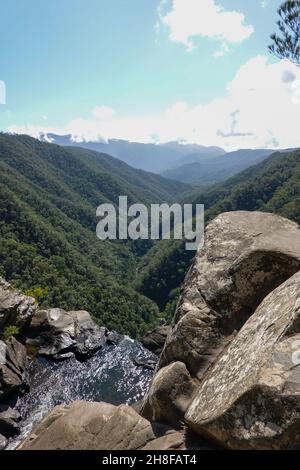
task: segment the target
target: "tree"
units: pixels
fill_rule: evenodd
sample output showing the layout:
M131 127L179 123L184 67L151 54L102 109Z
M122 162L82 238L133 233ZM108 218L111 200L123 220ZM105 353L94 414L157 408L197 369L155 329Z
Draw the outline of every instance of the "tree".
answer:
M300 1L297 1L285 1L278 10L280 18L277 23L281 35L274 34L270 35L273 42L269 47L269 50L272 54L281 59L287 59L299 66L300 66Z

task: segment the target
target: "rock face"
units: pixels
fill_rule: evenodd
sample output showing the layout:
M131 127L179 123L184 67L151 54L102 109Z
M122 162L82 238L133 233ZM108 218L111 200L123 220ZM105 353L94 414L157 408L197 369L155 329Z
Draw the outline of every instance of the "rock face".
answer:
M21 329L30 322L32 316L36 309L35 301L34 298L26 296L11 287L12 286L1 278L0 277L0 334L7 326L16 325Z
M300 272L299 272L267 296L202 382L186 415L186 421L195 430L219 441L231 448L248 449L300 449Z
M12 392L25 391L28 386L28 365L26 351L25 347L14 338L12 338L6 342L0 340L0 399Z
M179 362L175 362L158 371L154 378L149 392L142 408L141 414L148 419L152 421L158 421L167 422L176 427L181 427L183 423L185 413L191 401L191 398L196 390L196 384L192 379L184 364Z
M7 405L0 405L0 434L8 438L16 435L20 433L20 424L21 418L20 414L16 411L12 409Z
M17 392L25 390L28 386L28 365L26 351L25 347L14 338L12 338L5 343L4 341L0 341L0 399L12 392Z
M168 371L179 363L186 367L177 373L184 382L190 373L190 380L197 388L193 387L186 394L184 402L188 404L184 420L193 430L230 448L253 449L300 448L300 370L300 319L299 315L300 269L300 231L298 225L274 214L250 212L233 212L220 215L207 227L204 246L199 250L182 287L181 295L172 325L159 361L157 371L142 407L142 413L151 419L156 417L172 423L176 414L168 412L168 397L177 396L179 377L174 381L168 379ZM299 364L294 364L291 358L297 354ZM292 351L298 343L298 352Z
M175 360L185 363L190 373L200 379L211 364L236 333L252 314L265 296L300 269L300 231L297 224L273 214L254 212L232 212L220 215L207 227L204 246L198 253L184 283L178 307L174 317L173 326L161 356L159 366L163 367Z
M37 347L39 354L45 356L58 360L66 359L76 355L83 358L89 357L106 343L107 328L97 326L87 311L73 311L67 312L62 309L53 308L48 310L38 310L33 316L28 331L28 338L26 342L27 345Z
M155 328L151 331L146 334L142 339L142 343L144 347L145 347L151 351L155 354L160 355L164 346L167 336L170 334L171 330L171 326L169 325L160 325Z

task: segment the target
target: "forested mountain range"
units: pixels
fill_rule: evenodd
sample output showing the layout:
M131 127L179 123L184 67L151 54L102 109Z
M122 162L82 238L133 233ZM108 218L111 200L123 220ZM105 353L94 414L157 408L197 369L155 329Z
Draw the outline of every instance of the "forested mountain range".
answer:
M101 241L96 238L95 229L97 221L95 211L99 204L106 202L117 204L119 195L127 195L129 203L141 202L147 204L164 201L171 201L187 190L187 186L135 169L109 156L81 149L66 148L41 142L28 136L15 136L0 134L0 275L38 298L42 306L57 306L73 309L86 309L107 326L135 336L144 330L146 325L157 320L158 310L155 304L132 289L130 285L135 275L137 254L140 244L126 241Z
M101 241L96 238L95 231L97 221L95 213L97 206L105 201L117 204L119 195L127 195L130 203L142 202L146 204L166 202L199 203L206 204L206 223L221 212L236 210L258 210L275 212L300 223L300 152L275 153L259 164L250 168L220 184L215 185L205 190L191 188L187 185L136 169L110 156L86 149L59 146L39 141L30 137L0 134L0 275L37 298L41 306L58 306L68 309L88 309L100 323L136 337L157 322L163 311L165 315L172 315L178 291L194 253L186 251L181 241Z

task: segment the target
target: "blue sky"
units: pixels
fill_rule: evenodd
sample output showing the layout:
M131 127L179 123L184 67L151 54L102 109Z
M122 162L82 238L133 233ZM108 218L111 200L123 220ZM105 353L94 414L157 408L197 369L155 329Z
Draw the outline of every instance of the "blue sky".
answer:
M163 141L177 138L207 144L219 144L229 148L244 146L295 145L293 134L280 131L280 124L268 113L262 117L272 121L261 131L257 128L251 99L241 96L243 87L249 90L249 80L255 82L257 106L262 104L261 98L269 88L270 78L274 76L275 83L271 85L272 93L279 94L279 103L284 113L292 108L292 115L298 117L298 70L289 64L282 64L268 54L269 35L274 31L279 0L44 0L0 0L1 25L0 78L6 85L6 105L0 105L0 129L35 134L40 131L71 132L75 139L125 138L142 141ZM267 95L265 106L270 106L271 96ZM290 80L281 80L286 73ZM261 73L261 84L256 78Z

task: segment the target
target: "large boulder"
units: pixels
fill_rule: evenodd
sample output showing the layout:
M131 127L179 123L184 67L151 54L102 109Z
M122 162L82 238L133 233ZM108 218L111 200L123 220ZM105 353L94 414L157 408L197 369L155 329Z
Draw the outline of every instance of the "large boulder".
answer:
M300 269L300 230L297 224L274 214L255 212L230 212L218 216L206 229L204 246L200 249L184 282L178 306L173 320L172 331L168 337L160 358L159 367L163 367L174 361L179 361L185 363L190 373L201 379L205 372L255 310L265 296Z
M104 345L106 341L107 330L103 327L99 327L92 319L89 313L85 311L73 311L67 312L63 309L54 308L47 310L40 310L36 311L32 318L28 331L26 344L31 347L36 347L39 354L45 356L58 360L70 358L75 355L84 358L89 357Z
M8 405L0 404L0 434L8 438L16 435L20 433L20 427L21 415L17 411L12 409Z
M98 403L77 401L69 406L65 405L56 407L50 414L39 423L32 433L21 445L18 449L27 450L134 450L144 447L147 443L155 438L154 432L150 423L139 415L130 407L125 405L115 406L105 403Z
M161 354L163 348L167 337L170 334L171 330L171 325L159 325L152 330L145 334L143 338L142 339L142 343L144 347L145 347L154 353L158 355Z
M1 278L0 279L0 335L6 327L14 325L18 326L20 330L26 325L30 322L31 318L34 313L36 309L35 299L24 295L20 292L12 288L11 285Z
M204 379L198 390L196 395L186 414L186 421L193 430L218 441L233 449L300 449L300 271L266 297Z
M12 337L11 339L6 342L0 340L0 399L12 392L24 392L28 387L28 383L29 379L28 374L28 364L26 351L25 347Z
M201 384L207 377L211 377L211 371L215 364L267 295L300 270L300 230L297 224L274 214L255 212L232 212L222 214L209 224L206 230L204 244L199 250L184 282L176 311L172 323L172 328L160 357L156 373L142 407L142 412L151 419L166 408L164 419L174 424L174 413L169 413L168 396L176 396L180 379L165 381L160 380L174 363L185 365L186 369L182 371L182 381L185 382L188 372L191 382ZM194 388L190 387L190 395L186 393L184 403L189 404L194 397Z
M150 390L142 407L141 414L151 421L160 421L169 423L176 427L181 427L184 421L184 415L189 405L196 390L196 384L192 379L185 365L179 362L174 362L158 371L153 380Z

